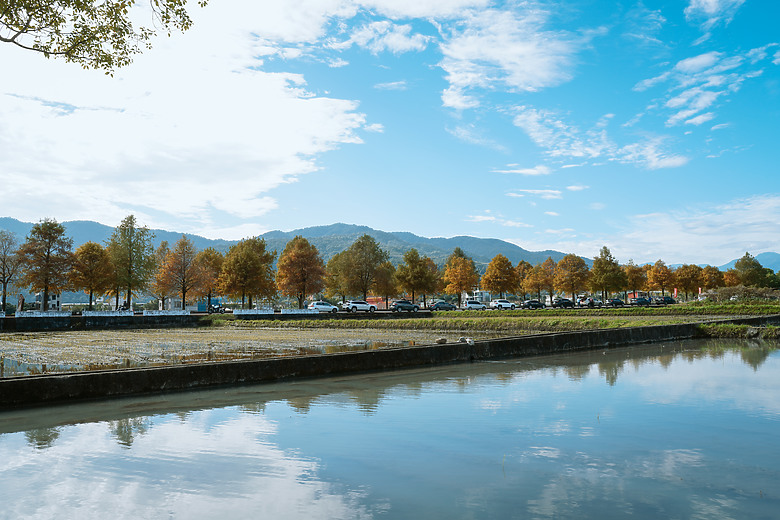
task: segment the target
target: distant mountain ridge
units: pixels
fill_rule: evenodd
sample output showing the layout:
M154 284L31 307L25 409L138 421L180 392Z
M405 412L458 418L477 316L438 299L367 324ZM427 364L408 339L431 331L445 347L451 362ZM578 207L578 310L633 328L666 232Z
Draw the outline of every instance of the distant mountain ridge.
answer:
M317 247L325 261L349 247L356 239L364 234L371 235L387 253L394 264L400 263L405 252L414 247L423 255L431 258L441 266L456 247L460 247L467 255L471 256L482 271L496 254L502 254L515 264L524 260L534 265L552 257L557 263L566 253L552 250L540 251L530 251L503 240L461 236L449 238L426 238L407 232L387 232L360 225L338 223L286 231L270 231L259 236L266 241L269 249L281 253L288 241L298 235L303 236ZM68 221L61 222L74 242L74 248L90 240L105 245L115 228L92 221ZM225 253L236 241L210 239L194 234L185 234L199 250L210 246ZM0 228L15 232L20 241L26 237L33 225L8 217L0 217ZM164 239L172 246L183 234L152 228L155 248ZM586 259L587 263L592 265L592 259Z
M557 262L567 253L553 250L530 251L511 243L498 239L489 239L466 236L427 238L408 232L387 232L360 225L336 223L328 225L316 226L288 231L271 231L260 235L266 242L270 250L282 252L287 242L299 234L317 247L325 261L349 247L356 239L364 234L371 235L389 255L390 260L395 264L401 263L403 254L411 248L416 248L420 253L432 259L441 266L456 247L460 247L465 253L473 258L479 269L483 271L492 258L501 253L516 265L522 259L535 266L550 257ZM92 221L69 221L62 222L76 247L88 241L106 244L115 228ZM186 234L198 249L210 247L225 252L238 241L210 239L194 234ZM24 222L8 217L0 217L0 228L14 232L21 242L27 236L33 224ZM775 271L780 270L780 253L767 252L754 256L762 265ZM163 239L171 245L181 238L182 233L152 228L155 248ZM718 267L723 271L734 266L735 260ZM593 258L584 258L590 267L593 262Z

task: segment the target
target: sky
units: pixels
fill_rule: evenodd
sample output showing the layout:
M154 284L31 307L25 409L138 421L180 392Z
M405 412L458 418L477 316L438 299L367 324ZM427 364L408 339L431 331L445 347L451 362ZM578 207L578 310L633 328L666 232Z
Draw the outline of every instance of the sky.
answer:
M723 264L748 252L780 251L780 29L780 2L761 0L580 0L495 2L488 0L213 0L203 9L191 2L192 30L156 37L151 48L111 76L0 43L0 215L25 220L94 220L114 227L131 212L145 226L215 238L240 239L272 230L288 230L342 222L430 237L472 236L507 240L529 250L553 249L592 258L606 245L619 261Z

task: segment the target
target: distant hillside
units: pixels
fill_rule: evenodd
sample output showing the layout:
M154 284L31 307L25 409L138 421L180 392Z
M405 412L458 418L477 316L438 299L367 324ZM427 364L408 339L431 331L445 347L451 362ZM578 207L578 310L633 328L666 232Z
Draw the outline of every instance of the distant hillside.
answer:
M763 267L772 269L775 273L780 270L780 254L772 252L768 252L755 255L755 258ZM733 268L738 258L718 268L722 271Z
M431 238L421 237L408 232L385 232L365 226L337 223L336 224L299 229L288 232L272 231L259 236L265 239L270 250L282 251L289 240L298 235L304 236L317 247L325 261L347 248L360 236L368 234L375 238L382 248L388 252L391 261L395 264L400 263L405 252L414 247L423 255L430 257L441 266L455 248L459 247L476 262L482 271L496 254L502 254L515 264L524 259L533 265L552 257L556 262L566 254L551 250L533 252L502 240L462 236L450 238ZM88 241L106 244L115 228L91 221L62 222L76 247ZM199 250L210 246L225 253L236 241L208 239L197 235L187 234ZM0 228L15 232L21 241L26 237L33 224L4 217L0 219ZM164 239L172 245L181 237L181 233L153 229L155 247ZM592 259L586 259L587 263L592 265Z

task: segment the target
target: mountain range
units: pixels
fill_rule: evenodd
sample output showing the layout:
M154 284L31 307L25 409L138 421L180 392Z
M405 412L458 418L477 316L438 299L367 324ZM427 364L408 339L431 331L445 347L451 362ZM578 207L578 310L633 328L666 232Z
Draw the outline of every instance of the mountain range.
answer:
M298 235L303 236L319 249L322 258L326 261L336 254L346 249L358 238L364 234L371 235L388 254L391 262L395 264L401 263L403 254L411 248L416 248L422 255L430 257L439 265L443 265L448 257L456 247L460 247L467 255L473 258L479 270L483 272L490 260L498 254L502 254L515 264L524 259L534 266L550 257L557 262L567 253L552 250L530 251L511 243L502 240L460 236L449 238L426 238L407 232L386 232L359 225L338 223L287 231L271 231L258 236L265 240L269 249L281 253L288 241ZM112 227L91 221L70 221L61 223L65 226L68 236L74 240L74 248L88 241L106 244L114 230ZM237 241L210 239L192 234L186 234L198 249L212 248L225 253ZM4 229L15 233L20 241L26 237L33 224L6 217L0 217L0 229ZM155 248L164 240L172 245L182 237L181 233L153 228ZM762 265L775 271L780 270L780 253L766 252L755 256ZM725 270L732 267L738 259L734 259L718 268ZM593 259L585 258L588 265L592 265Z
M557 263L566 253L551 250L541 251L530 251L503 240L461 236L449 238L426 238L407 232L386 232L359 225L337 223L329 225L310 227L287 232L271 231L258 236L266 241L268 249L281 253L288 241L300 234L315 245L326 262L334 255L348 248L356 239L365 234L371 235L388 254L391 262L395 264L401 263L403 254L411 248L416 248L422 256L427 256L442 266L455 247L460 247L467 255L473 258L479 270L483 271L492 258L500 253L514 263L524 260L534 265L552 257ZM73 239L75 248L89 240L106 245L115 228L91 221L62 221L69 237ZM209 247L225 252L238 241L216 240L192 234L186 235L199 250ZM0 229L4 229L15 233L20 241L26 237L33 224L6 217L0 217ZM155 248L164 240L172 246L183 234L153 228ZM591 265L593 259L584 259Z

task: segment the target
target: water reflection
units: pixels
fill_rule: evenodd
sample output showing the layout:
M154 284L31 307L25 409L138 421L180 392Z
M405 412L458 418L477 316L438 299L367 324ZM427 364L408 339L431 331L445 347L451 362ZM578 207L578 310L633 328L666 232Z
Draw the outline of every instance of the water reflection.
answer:
M510 360L270 384L0 413L1 498L8 507L0 517L49 516L187 517L338 518L591 518L660 518L772 518L779 505L776 483L780 480L780 457L770 447L780 430L780 404L773 401L780 388L780 356L768 350L761 354L721 348L722 343L687 342L521 360Z

